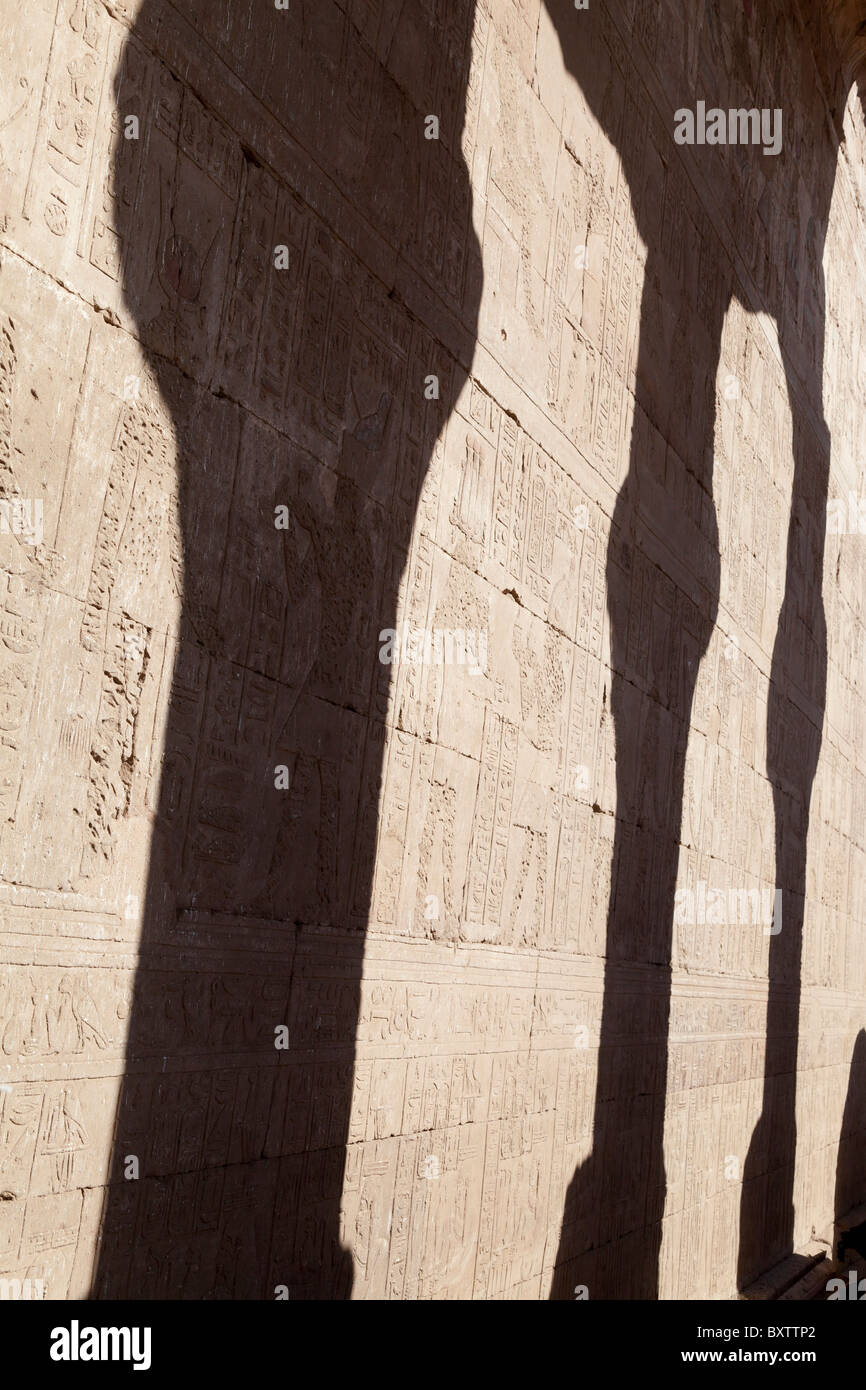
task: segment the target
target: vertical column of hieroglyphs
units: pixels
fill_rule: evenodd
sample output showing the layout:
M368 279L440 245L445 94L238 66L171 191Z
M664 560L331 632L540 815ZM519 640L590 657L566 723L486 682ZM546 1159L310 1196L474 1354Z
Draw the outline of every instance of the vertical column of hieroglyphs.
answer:
M147 768L141 760L145 732L154 719L151 662L158 663L159 623L148 571L169 573L177 558L172 549L170 440L159 405L146 388L124 394L125 375L140 373L140 357L109 324L117 322L119 257L123 252L111 235L109 153L119 133L110 81L119 38L103 7L39 5L32 12L7 15L3 62L2 171L3 514L2 735L2 1067L0 1154L3 1196L2 1271L41 1281L43 1295L62 1298L73 1285L76 1251L82 1243L85 1288L93 1252L94 1194L105 1177L128 1013L146 838L143 815ZM141 74L129 73L130 111L139 111ZM124 348L108 369L107 354L112 335Z

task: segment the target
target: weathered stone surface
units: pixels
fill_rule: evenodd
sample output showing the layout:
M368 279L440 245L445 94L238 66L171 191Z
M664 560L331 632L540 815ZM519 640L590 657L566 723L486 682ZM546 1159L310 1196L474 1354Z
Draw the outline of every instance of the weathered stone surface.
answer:
M572 0L405 0L42 0L7 9L0 66L0 960L0 1276L41 1281L48 1298L627 1298L732 1296L866 1197L864 1067L854 1044L866 1016L864 734L866 138L855 80L866 11L858 4L573 5ZM781 147L675 143L675 112L698 106L781 111Z

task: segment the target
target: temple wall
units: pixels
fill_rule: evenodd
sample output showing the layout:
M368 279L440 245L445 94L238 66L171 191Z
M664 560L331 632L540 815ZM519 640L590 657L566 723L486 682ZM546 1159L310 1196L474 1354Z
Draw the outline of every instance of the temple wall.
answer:
M793 1247L833 1236L843 1111L866 1145L863 1068L851 1070L856 1037L866 1023L866 645L866 139L858 94L839 95L833 31L802 24L798 6L704 6L567 4L541 0L247 0L37 0L6 10L0 74L0 1276L43 1280L46 1297L521 1299L645 1295L725 1298L772 1262L791 1202ZM673 143L674 111L698 101L783 110L785 143L777 157ZM778 1128L797 1123L793 1174L752 1142L761 1114ZM744 1180L779 1224L743 1232ZM827 654L822 701L820 615L809 573L821 571ZM784 1074L775 1090L764 1083L771 1052Z

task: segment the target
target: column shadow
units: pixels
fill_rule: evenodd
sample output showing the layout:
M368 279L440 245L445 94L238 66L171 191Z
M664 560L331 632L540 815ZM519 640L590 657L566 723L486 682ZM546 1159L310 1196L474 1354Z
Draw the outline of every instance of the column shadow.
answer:
M579 1285L593 1298L654 1299L659 1293L662 1224L668 1208L664 1148L674 902L681 834L685 761L697 675L718 615L720 560L713 483L716 382L723 323L732 299L775 320L794 423L794 462L782 607L772 659L767 719L767 771L775 803L776 884L783 890L784 930L771 938L762 1114L745 1161L738 1270L741 1285L791 1247L797 1025L809 802L821 740L826 680L826 635L821 592L829 443L822 405L824 302L822 257L848 80L823 11L806 28L780 4L689 6L677 30L664 9L596 1L579 13L569 0L546 0L565 65L618 155L646 258L634 391L636 405L628 468L615 505L607 559L617 803L591 1152L568 1187L551 1297L570 1298ZM674 140L675 108L695 108L698 98L708 106L783 109L782 152L770 157L754 146L700 149L689 161ZM664 540L688 579L678 588L663 662L651 665L639 635L647 587L655 582ZM663 474L646 423L668 443ZM652 111L647 89L658 71L660 106ZM688 236L697 260L689 264L682 249ZM662 94L677 94L665 118Z
M113 1153L92 1298L234 1299L351 1297L354 1269L340 1215L342 1191L362 1150L350 1118L364 942L371 900L389 673L378 661L380 631L393 626L429 460L467 374L475 342L481 272L462 148L474 0L357 9L359 26L330 0L294 0L282 11L269 0L144 0L124 49L116 85L117 120L139 114L140 146L117 138L110 214L122 259L124 293L150 371L139 398L123 407L117 433L124 447L99 534L107 555L105 606L110 607L118 512L170 429L176 442L178 627L143 634L165 704L164 755L153 777L151 858ZM425 139L425 116L440 116L440 140ZM439 376L439 400L424 399L428 374ZM141 1165L137 1181L129 1178L129 1155ZM284 1024L289 1048L274 1046Z

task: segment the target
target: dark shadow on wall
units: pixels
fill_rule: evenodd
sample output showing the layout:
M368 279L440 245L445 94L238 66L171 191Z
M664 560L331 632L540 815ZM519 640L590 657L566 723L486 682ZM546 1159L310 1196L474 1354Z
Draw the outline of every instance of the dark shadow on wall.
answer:
M121 413L117 464L100 530L109 603L118 519L138 478L177 442L175 567L181 611L178 634L145 633L166 711L163 764L153 772L151 862L108 1194L92 1297L103 1299L263 1299L285 1285L292 1300L349 1298L354 1276L339 1212L351 1141L351 1106L364 936L370 907L389 671L378 662L380 631L392 626L427 464L472 360L481 282L468 176L461 151L474 0L414 0L369 19L363 34L331 0L295 0L283 11L270 0L144 0L115 86L118 116L139 115L141 141L116 140L112 215L122 257L124 293L153 376ZM429 111L441 117L439 142L423 138ZM440 400L425 400L425 377L439 375ZM125 1181L126 1156L140 1159L140 1180ZM279 1026L288 1025L288 1051L274 1047ZM278 245L287 247L286 269L274 267Z
M852 1057L838 1149L834 1207L835 1223L835 1244L834 1255L843 1259L846 1246L854 1248L862 1258L866 1258L866 1225L862 1224L849 1235L845 1219L857 1208L866 1203L866 1030L861 1029L857 1036Z
M568 1188L551 1297L570 1298L579 1284L594 1298L655 1299L659 1291L659 1262L667 1194L663 1141L671 988L672 937L687 742L698 671L717 618L721 562L712 482L717 379L723 321L732 298L775 319L793 419L793 472L782 605L773 653L767 714L767 772L774 798L776 885L782 890L783 928L771 937L762 1112L744 1165L738 1279L745 1284L792 1248L797 1032L809 806L822 732L827 658L821 583L830 444L822 407L824 319L823 250L846 93L832 38L815 12L806 30L786 4L678 6L682 27L674 31L663 7L596 1L579 13L570 0L546 0L564 60L618 156L640 236L647 248L635 380L636 407L628 470L616 502L607 560L617 803L592 1148ZM675 107L695 107L699 97L709 106L783 109L783 145L777 156L748 145L683 150L673 139ZM654 662L646 657L638 633L645 594L656 577L666 538L686 579L674 594L670 624ZM678 96L666 118L651 111L645 81ZM704 213L707 193L716 209L716 227Z

